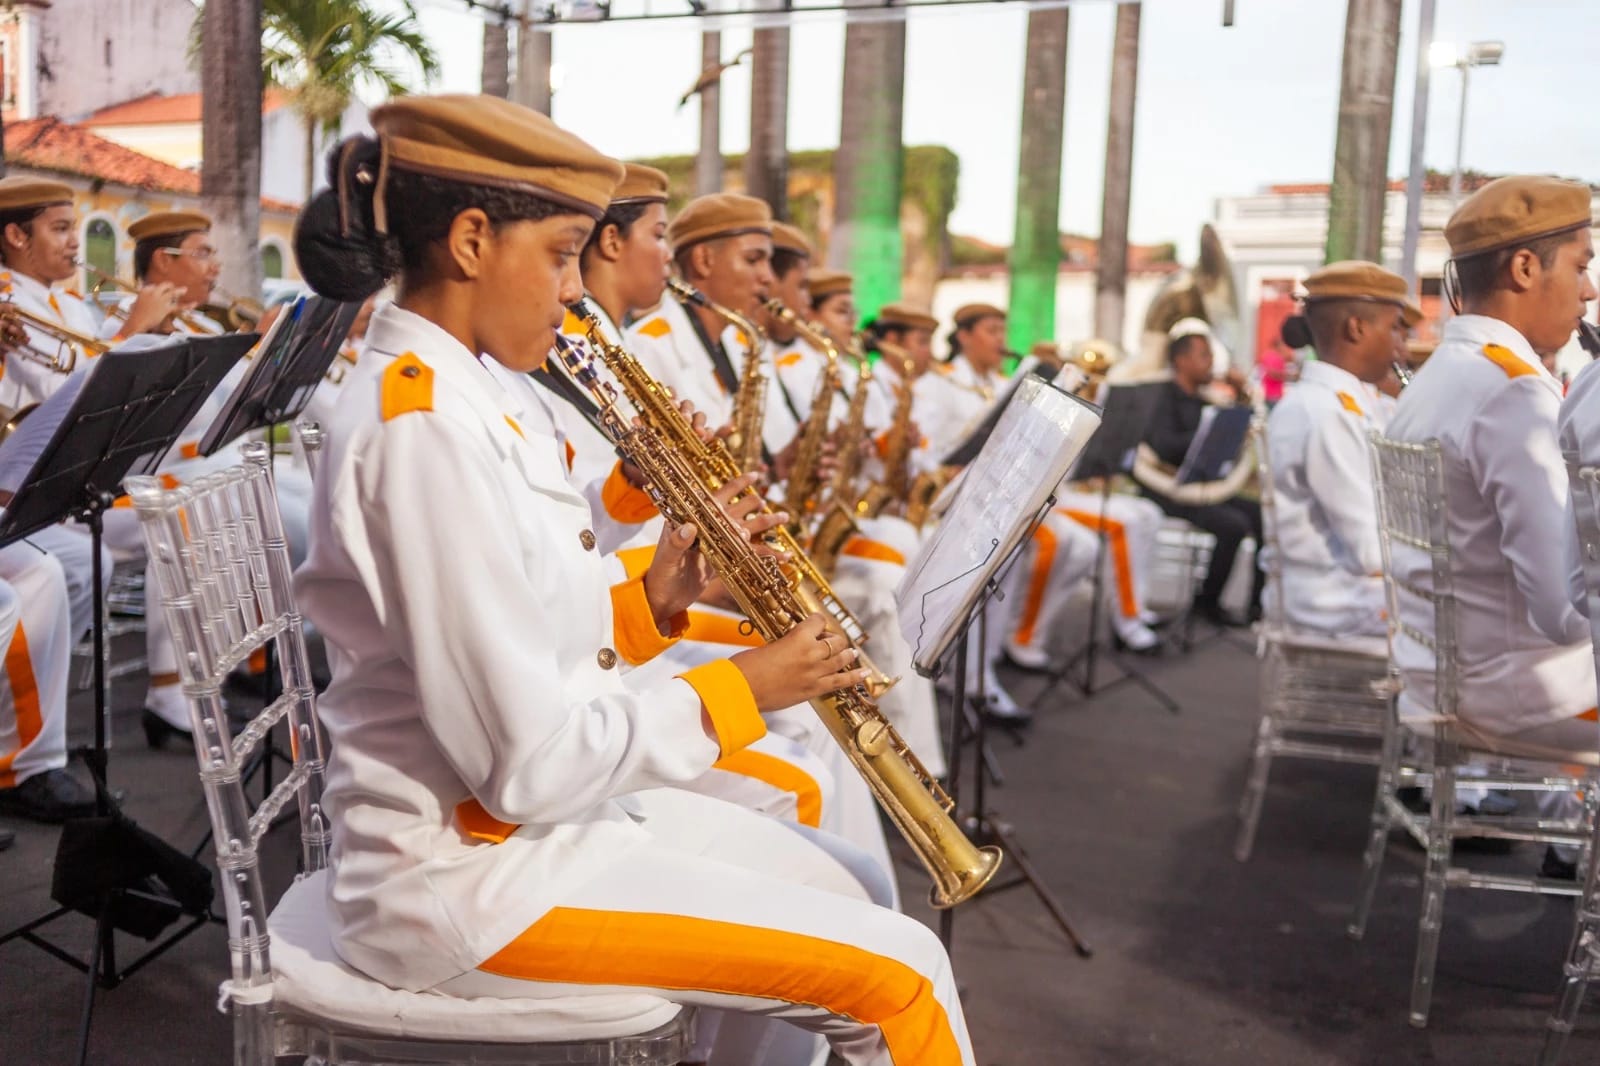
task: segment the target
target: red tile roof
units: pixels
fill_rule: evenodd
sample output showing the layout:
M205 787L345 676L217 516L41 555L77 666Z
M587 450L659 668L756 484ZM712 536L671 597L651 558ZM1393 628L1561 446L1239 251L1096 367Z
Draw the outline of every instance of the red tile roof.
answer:
M8 164L113 183L136 188L195 196L201 194L199 173L179 168L128 148L52 116L9 123L4 126L5 157ZM272 210L292 212L299 210L295 204L263 198L262 206Z
M197 93L168 95L156 92L100 109L83 120L82 125L89 127L112 125L143 125L197 123L201 121L201 95ZM280 89L268 88L264 94L262 110L265 115L287 104L287 94Z

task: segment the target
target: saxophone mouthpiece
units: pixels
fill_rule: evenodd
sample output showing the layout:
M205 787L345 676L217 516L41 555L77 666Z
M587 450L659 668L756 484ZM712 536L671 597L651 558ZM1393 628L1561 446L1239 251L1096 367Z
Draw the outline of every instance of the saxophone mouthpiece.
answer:
M682 301L695 304L702 307L708 307L708 300L699 290L677 278L669 278L667 282L668 289Z

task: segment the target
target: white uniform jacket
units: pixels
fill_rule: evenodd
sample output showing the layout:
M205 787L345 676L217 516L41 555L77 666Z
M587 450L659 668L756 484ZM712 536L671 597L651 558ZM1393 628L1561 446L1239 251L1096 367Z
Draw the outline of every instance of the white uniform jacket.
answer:
M0 270L0 298L14 301L19 308L47 321L59 324L79 334L95 338L99 328L88 306L76 295L17 272ZM3 373L0 377L0 405L11 409L44 401L67 380L68 373L54 371L42 363L21 357L15 350L5 352ZM26 326L30 345L46 359L59 356L64 361L73 360L73 370L85 370L90 354L74 346L65 347L33 326Z
M1573 457L1582 466L1600 466L1600 370L1600 360L1584 367L1574 378L1562 403L1558 418L1558 440L1564 457ZM1564 533L1565 565L1570 574L1570 600L1573 608L1583 616L1588 617L1587 591L1580 561L1576 526L1569 499L1569 514ZM1536 624L1553 639L1563 639L1569 621L1558 603L1534 605L1533 612ZM1555 632L1546 631L1544 627L1553 623L1563 627Z
M1276 510L1274 528L1269 533L1281 558L1284 624L1328 634L1383 635L1384 587L1368 433L1383 426L1361 381L1347 371L1322 361L1308 361L1297 384L1276 407L1269 420L1267 436ZM1268 603L1278 602L1269 592Z
M335 946L346 961L396 988L424 989L475 968L606 866L650 838L622 798L633 791L695 779L719 757L758 738L765 728L738 670L722 659L642 695L628 690L616 668L632 642L666 644L629 600L608 589L584 498L570 487L553 439L531 440L518 407L474 355L436 325L393 305L375 313L360 361L329 431L324 471L315 489L311 554L295 578L305 613L327 637L335 677L320 705L333 742L326 797L334 828L330 898Z
M915 405L920 427L935 456L943 457L978 423L1005 387L1005 379L998 375L980 375L965 358L958 356L947 363L934 365L916 381L917 397Z
M1402 395L1386 435L1408 443L1438 438L1442 447L1457 606L1461 717L1489 731L1508 734L1578 715L1595 705L1595 678L1587 626L1567 601L1568 578L1560 550L1567 522L1567 481L1555 434L1561 389L1520 334L1501 320L1467 314L1450 320L1438 349ZM1415 718L1433 706L1433 654L1401 632L1396 634L1393 653L1406 682L1400 711ZM1419 553L1396 548L1392 562L1400 577L1427 588L1428 560ZM1432 611L1406 598L1404 622L1428 634L1434 631ZM1535 626L1530 609L1555 606L1557 617ZM1564 634L1554 642L1544 632Z

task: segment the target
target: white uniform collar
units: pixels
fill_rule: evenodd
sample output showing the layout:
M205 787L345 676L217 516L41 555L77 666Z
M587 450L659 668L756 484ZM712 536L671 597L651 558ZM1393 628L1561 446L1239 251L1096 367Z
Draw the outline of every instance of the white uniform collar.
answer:
M1494 344L1510 351L1545 379L1555 381L1523 335L1514 327L1502 320L1488 316L1467 314L1453 317L1446 323L1440 344L1458 342L1476 348L1486 344Z
M42 304L47 303L53 291L53 286L15 270L6 269L5 273L13 288Z
M1322 360L1307 360L1301 369L1301 382L1319 385L1336 392L1343 392L1354 396L1366 393L1370 388L1349 371Z

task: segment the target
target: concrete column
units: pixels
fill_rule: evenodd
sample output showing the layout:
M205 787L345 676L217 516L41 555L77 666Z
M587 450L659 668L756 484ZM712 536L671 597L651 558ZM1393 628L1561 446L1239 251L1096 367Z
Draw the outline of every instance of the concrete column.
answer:
M1383 214L1388 182L1387 168L1393 111L1402 0L1349 0L1348 4L1325 262L1347 259L1381 260Z
M1014 237L1009 261L1010 279L1008 342L1013 349L1024 352L1035 342L1054 338L1056 282L1060 261L1059 217L1065 106L1069 11L1063 8L1034 10L1028 15Z
M1096 286L1095 335L1123 346L1128 265L1128 238L1140 30L1141 5L1135 2L1118 7L1114 39L1103 191L1102 218Z

